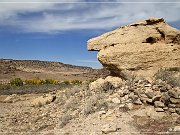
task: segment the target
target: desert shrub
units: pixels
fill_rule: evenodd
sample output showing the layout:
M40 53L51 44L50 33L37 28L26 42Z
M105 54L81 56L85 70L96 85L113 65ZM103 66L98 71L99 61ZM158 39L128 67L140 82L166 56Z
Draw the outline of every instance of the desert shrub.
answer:
M23 80L19 78L14 78L16 79L12 79L10 82L11 86L23 86Z
M70 109L72 111L77 110L80 104L80 100L76 99L78 98L72 97L68 100L67 100L64 106L65 112L69 111Z
M158 70L158 72L154 75L155 77L155 79L159 79L166 82L167 83L173 86L180 86L180 73L178 69L179 68L167 68L163 69Z
M0 90L7 90L11 88L10 84L0 84Z
M60 117L60 122L59 127L62 128L67 124L69 123L69 122L72 118L72 116L71 115L67 113L68 114L64 114L64 115Z
M74 84L82 84L82 81L78 80L72 80L71 83Z
M83 115L88 115L100 110L103 109L107 110L108 108L108 103L103 99L105 99L103 93L102 95L98 94L96 95L94 95L88 98L86 101L83 112L85 114Z
M46 79L45 82L45 84L56 84L54 85L58 84L58 81L56 80L50 79Z
M70 83L70 81L66 80L63 82L67 85L71 84Z
M38 79L40 78L34 78L36 79L29 80L25 80L25 84L32 85L37 85L44 84L44 80Z
M31 85L35 85L46 84L54 84L54 85L58 84L58 81L56 80L48 79L42 80L38 78L34 78L36 79L26 80L25 79L25 84Z

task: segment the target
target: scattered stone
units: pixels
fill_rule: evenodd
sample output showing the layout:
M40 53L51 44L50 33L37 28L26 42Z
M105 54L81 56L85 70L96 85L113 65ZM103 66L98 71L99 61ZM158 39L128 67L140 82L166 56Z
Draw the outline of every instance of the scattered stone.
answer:
M118 131L120 128L117 128L115 124L111 123L113 124L107 124L103 126L101 130L103 132L101 133L107 134Z
M138 96L137 95L133 95L135 94L133 93L129 95L129 98L132 99L133 102L137 100L138 98Z
M113 97L112 102L116 104L120 104L120 100L118 98L114 98Z
M50 103L55 100L56 97L50 94L47 94L47 95L39 97L35 99L31 102L31 106L41 107L42 106Z
M178 93L177 93L173 90L169 90L168 92L169 96L170 96L174 98L178 98Z
M154 97L154 93L151 89L147 89L145 92L145 94L146 94L148 98L153 98Z
M175 108L169 108L169 110L168 108L169 112L174 113L176 112Z
M152 98L153 102L158 101L160 100L161 96L162 95L157 95Z
M164 86L160 88L160 91L163 92L167 92L168 90L166 86Z
M160 107L161 108L165 107L164 103L160 101L155 101L154 103L155 107Z
M180 99L170 98L171 103L176 104L180 104Z
M153 85L149 84L147 84L143 86L147 87L151 87Z
M161 96L161 101L167 105L168 104L169 104L170 95L169 97L168 93L163 93L162 98Z
M174 129L175 132L180 132L180 126L175 126Z
M142 103L139 97L138 99L133 102L134 104L138 105L142 105Z
M161 108L155 108L155 111L158 112L163 112L165 111Z
M176 109L176 113L180 115L180 108L176 108L175 111Z

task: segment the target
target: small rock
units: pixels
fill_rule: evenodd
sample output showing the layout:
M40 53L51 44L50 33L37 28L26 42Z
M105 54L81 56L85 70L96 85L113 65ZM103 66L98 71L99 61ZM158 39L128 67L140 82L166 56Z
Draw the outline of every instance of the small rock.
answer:
M128 103L127 106L129 110L132 110L133 108L133 104L132 103Z
M165 107L164 103L160 101L155 101L154 103L155 107L157 107L158 109L158 107L162 108Z
M168 90L166 86L164 86L160 88L160 91L163 92L167 92Z
M119 130L116 126L115 124L107 124L103 126L101 130L103 132L101 133L108 134L113 132L117 132L115 131Z
M176 109L176 113L180 115L180 108L176 108L175 111Z
M158 101L160 100L161 96L162 95L157 95L152 98L153 102Z
M38 107L51 103L56 97L50 94L47 94L47 95L36 98L31 102L31 106L38 106L36 107L40 106Z
M176 104L180 104L180 99L172 98L170 98L171 103Z
M138 96L133 94L129 94L129 98L133 100L131 101L136 101L138 98Z
M164 107L163 110L166 111L168 110L168 107Z
M173 131L178 132L180 132L180 126L175 126Z
M153 85L149 84L147 84L143 86L147 87L151 87Z
M168 104L168 107L171 108L175 108L177 106L174 104Z
M104 111L99 111L99 115L102 116L100 115L106 114L106 111L102 110Z
M168 108L169 112L174 113L176 112L175 108L169 108L169 110Z
M113 97L112 102L116 104L120 104L120 100L118 98L114 98Z
M177 93L173 90L169 90L168 92L169 96L170 96L174 98L178 98L178 93Z
M147 89L145 92L146 96L149 98L153 98L154 97L154 93L151 89Z
M142 103L140 99L139 98L133 102L134 104L138 105L142 105Z
M158 112L163 112L165 111L161 108L155 108L155 111Z
M151 104L153 103L152 99L146 99L146 103Z
M170 99L169 101L170 97L168 94L169 93L163 93L162 98L161 96L161 101L166 104L170 104L169 103Z

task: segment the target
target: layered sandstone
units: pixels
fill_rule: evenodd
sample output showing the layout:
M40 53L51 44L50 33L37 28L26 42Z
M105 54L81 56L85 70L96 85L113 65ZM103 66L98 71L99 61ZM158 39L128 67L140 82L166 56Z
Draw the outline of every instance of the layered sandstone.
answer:
M124 72L128 71L132 71L139 75L149 77L153 75L158 69L165 67L165 68L180 67L180 30L174 28L168 25L163 18L150 18L150 19L118 28L110 32L104 34L95 38L88 40L88 50L93 51L98 51L98 60L114 74L117 76L125 77Z

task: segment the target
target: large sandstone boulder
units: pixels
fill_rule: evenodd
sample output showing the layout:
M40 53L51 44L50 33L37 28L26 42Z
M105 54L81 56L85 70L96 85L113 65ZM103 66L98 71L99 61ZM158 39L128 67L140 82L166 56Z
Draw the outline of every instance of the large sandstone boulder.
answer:
M102 64L104 66L111 71L111 73L118 76L126 78L124 73L128 71L132 71L141 76L150 77L160 68L166 67L167 68L176 67L180 67L180 30L174 28L168 25L163 18L151 18L151 19L121 27L95 38L88 40L88 50L93 51L99 51L98 55L98 59Z

